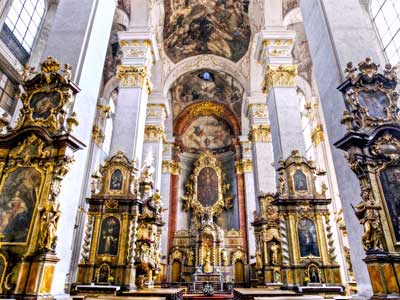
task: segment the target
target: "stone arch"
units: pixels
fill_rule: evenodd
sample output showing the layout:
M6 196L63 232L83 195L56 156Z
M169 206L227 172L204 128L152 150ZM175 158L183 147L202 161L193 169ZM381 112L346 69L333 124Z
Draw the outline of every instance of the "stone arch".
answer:
M228 74L235 78L242 86L244 88L245 94L248 94L249 87L248 82L243 74L239 70L238 72L237 64L225 58L214 55L197 55L199 56L190 57L185 59L181 61L172 68L168 73L164 81L164 85L162 91L162 96L167 97L170 89L176 80L186 73L195 71L203 69L208 69L214 71L220 71Z
M110 99L112 92L118 88L119 86L119 81L116 76L112 76L104 85L102 94L102 98L106 99L108 102L108 99Z

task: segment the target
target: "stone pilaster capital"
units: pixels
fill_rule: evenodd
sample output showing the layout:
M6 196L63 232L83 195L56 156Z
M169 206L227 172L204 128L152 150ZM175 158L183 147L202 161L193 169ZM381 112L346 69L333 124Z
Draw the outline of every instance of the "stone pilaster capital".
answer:
M165 135L164 126L160 125L145 125L144 140L146 142L161 142L165 140Z
M250 142L246 136L246 140L240 141L242 152L243 158L246 159L252 159L252 145L251 140Z
M148 107L154 107L158 106L163 108L165 116L166 119L171 113L171 107L168 98L164 97L159 94L151 93L153 94L149 96L148 101Z
M253 171L253 163L251 159L241 159L243 160L235 161L235 168L236 174L241 175L239 174L249 173Z
M253 143L258 142L271 142L271 130L269 125L260 124L258 125L253 125L250 130L249 135L249 141L250 139Z
M120 44L122 53L122 57L121 61L122 65L128 65L145 66L149 67L155 63L159 58L159 54L156 39L154 34L150 32L146 31L122 31L118 33L119 42Z
M255 125L256 124L267 124L269 123L268 118L268 108L266 103L252 103L248 105L247 114L250 120L251 124Z
M172 160L163 160L162 163L162 173L169 173L172 175L179 175L181 170L180 164L178 161Z
M292 64L293 59L291 54L294 44L296 33L295 31L287 30L266 30L260 32L258 37L256 49L256 57L258 62L264 66L268 64L277 65L287 65Z

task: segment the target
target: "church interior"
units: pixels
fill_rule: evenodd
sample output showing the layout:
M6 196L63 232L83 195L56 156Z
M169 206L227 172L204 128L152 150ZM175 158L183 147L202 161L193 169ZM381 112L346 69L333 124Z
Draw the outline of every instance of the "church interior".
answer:
M400 0L0 0L0 299L150 300L217 299L253 300L400 299L400 109L397 83L400 70Z

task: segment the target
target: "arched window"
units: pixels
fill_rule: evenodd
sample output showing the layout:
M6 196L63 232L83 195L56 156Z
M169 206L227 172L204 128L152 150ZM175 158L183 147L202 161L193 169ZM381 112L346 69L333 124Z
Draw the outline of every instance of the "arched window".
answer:
M371 17L378 33L381 43L385 53L388 60L392 65L398 64L400 60L400 1L396 0L371 0L370 5L370 11Z
M25 63L28 59L30 55L45 13L45 4L44 0L13 0L11 7L9 11L1 32L1 38L22 63Z

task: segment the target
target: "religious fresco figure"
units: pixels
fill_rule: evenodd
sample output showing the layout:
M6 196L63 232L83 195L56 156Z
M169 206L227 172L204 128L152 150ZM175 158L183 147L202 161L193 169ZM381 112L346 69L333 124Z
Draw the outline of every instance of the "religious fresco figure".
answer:
M389 107L389 100L386 95L382 92L378 91L371 91L369 92L360 92L359 95L358 100L360 104L361 105L365 107L368 111L369 116L376 118L383 119L387 117L387 114L385 108Z
M4 183L0 193L0 233L3 237L2 241L8 243L21 242L25 242L29 231L31 222L37 199L37 194L40 187L41 179L41 174L33 168L25 167L21 167L9 173Z
M246 53L249 45L251 31L248 13L248 4L239 0L234 0L216 1L210 0L192 1L166 0L165 4L164 39L164 47L169 58L175 63L187 57L202 54L212 54L221 56L232 60L236 63Z
M319 257L319 252L317 240L316 229L313 221L309 219L305 218L298 221L298 236L299 240L300 256L303 257L312 256Z
M120 228L120 223L118 219L114 217L108 217L103 220L101 228L98 250L98 254L117 255L118 249L119 236Z

